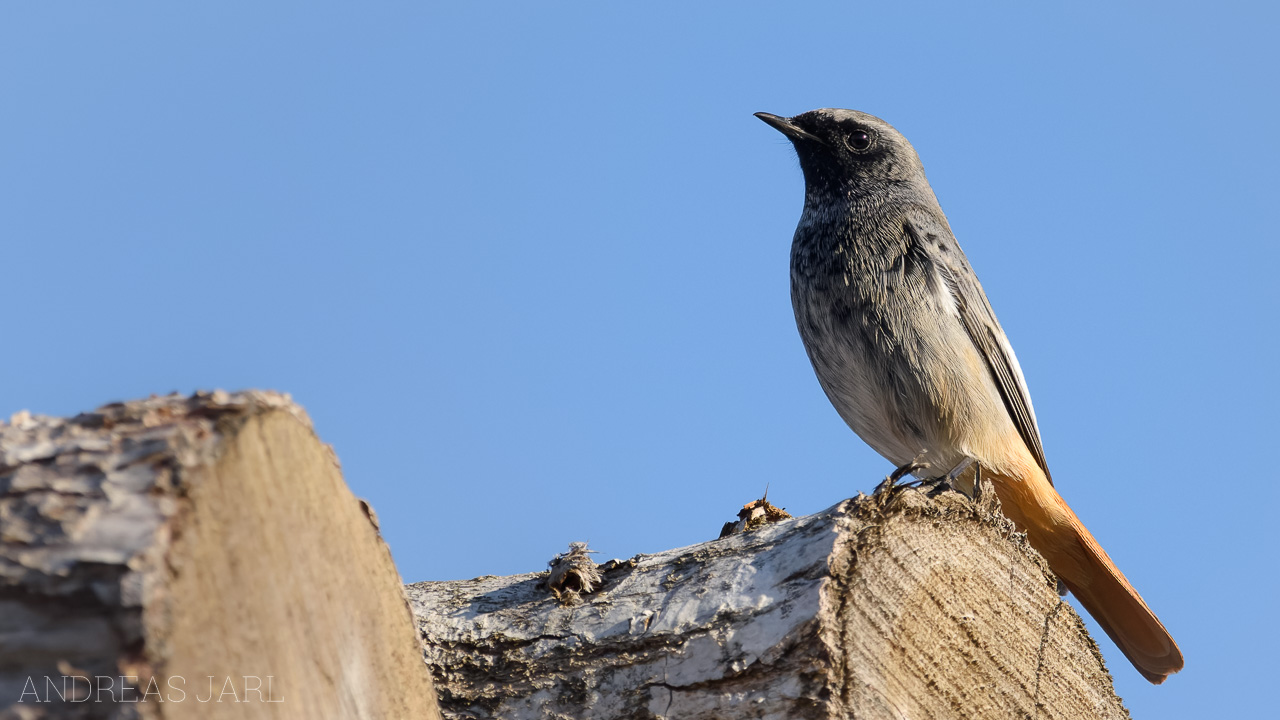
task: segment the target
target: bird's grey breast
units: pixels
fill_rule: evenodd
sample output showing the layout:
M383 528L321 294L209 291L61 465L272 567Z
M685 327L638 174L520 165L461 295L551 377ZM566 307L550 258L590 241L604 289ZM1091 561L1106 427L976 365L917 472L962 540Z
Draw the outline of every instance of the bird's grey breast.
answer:
M793 241L791 264L792 297L798 329L822 387L846 423L873 448L896 464L904 464L925 455L938 466L958 459L958 451L947 428L945 397L956 373L951 365L967 340L957 318L955 304L938 264L952 238L938 236L946 221L913 222L913 216L930 216L933 208L912 204L889 206L872 198L863 202L855 200L807 203Z

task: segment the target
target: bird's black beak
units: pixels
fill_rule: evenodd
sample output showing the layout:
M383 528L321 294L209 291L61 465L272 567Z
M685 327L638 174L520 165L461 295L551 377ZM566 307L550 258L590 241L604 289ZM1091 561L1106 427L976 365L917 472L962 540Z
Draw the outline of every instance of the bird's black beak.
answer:
M758 111L755 116L782 133L793 141L800 140L812 141L825 146L827 143L818 137L802 129L794 123L792 119Z

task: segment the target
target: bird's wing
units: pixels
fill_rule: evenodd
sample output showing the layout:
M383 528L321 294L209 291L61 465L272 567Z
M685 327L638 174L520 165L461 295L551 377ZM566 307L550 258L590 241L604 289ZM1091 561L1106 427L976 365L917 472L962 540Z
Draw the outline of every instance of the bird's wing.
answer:
M908 227L909 233L918 237L933 235L938 242L951 242L953 247L952 252L935 256L938 271L954 299L959 316L970 338L986 362L1007 410L1023 440L1047 478L1052 482L1044 454L1036 419L1025 380L1015 355L976 276L956 244L950 230L944 225L930 227L931 223L915 223L921 227Z

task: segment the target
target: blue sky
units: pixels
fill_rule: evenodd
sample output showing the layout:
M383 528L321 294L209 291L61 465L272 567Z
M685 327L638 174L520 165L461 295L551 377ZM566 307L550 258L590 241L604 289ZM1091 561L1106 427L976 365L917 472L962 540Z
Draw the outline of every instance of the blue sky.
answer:
M198 7L141 3L7 5L0 12L0 288L6 309L0 367L0 410L70 415L106 402L174 390L264 387L293 393L338 452L353 490L372 502L406 581L535 571L571 540L587 540L607 559L701 542L762 490L795 514L815 512L874 485L891 469L843 425L815 382L790 316L787 263L803 182L786 139L750 115L847 106L885 117L916 145L942 204L1018 353L1034 399L1057 486L1180 641L1189 666L1159 689L1146 684L1092 623L1122 695L1137 718L1267 713L1276 624L1276 481L1267 474L1276 447L1277 177L1275 9L1262 4L1074 3L1067 9L1022 5L697 3L447 4L222 3Z

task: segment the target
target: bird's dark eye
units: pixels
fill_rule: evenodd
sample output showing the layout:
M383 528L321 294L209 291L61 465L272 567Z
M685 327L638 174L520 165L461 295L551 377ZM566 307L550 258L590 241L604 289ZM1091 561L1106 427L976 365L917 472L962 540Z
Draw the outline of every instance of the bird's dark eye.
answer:
M862 130L854 130L847 135L846 142L849 147L856 151L862 151L867 149L871 144L871 138L869 134Z

